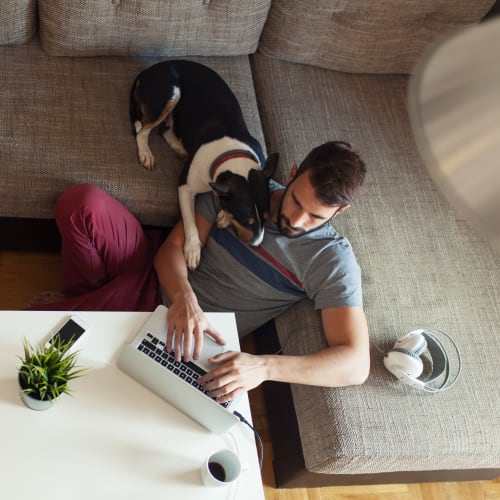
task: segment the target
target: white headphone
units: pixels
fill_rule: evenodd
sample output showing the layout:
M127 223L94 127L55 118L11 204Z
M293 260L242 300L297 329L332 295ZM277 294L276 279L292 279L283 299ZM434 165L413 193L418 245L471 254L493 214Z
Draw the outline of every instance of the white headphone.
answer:
M442 343L436 335L427 330L418 329L397 340L393 348L385 354L383 360L385 368L401 381L415 388L433 393L443 391L450 388L459 377L461 369L461 361L460 352L455 342L444 332L437 330L451 341L456 351L459 365L457 373L450 383L450 364L448 355ZM432 372L425 378L420 378L424 368L424 364L421 356L427 349L432 361ZM428 385L444 374L445 373L444 381L437 387Z

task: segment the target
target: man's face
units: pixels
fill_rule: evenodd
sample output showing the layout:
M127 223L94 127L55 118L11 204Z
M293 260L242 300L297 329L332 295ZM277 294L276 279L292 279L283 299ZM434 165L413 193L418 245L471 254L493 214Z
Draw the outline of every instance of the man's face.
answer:
M281 232L288 237L293 238L314 230L324 224L335 215L344 211L348 207L330 206L325 206L317 199L309 179L309 172L304 173L290 181L281 202L278 214L278 225Z

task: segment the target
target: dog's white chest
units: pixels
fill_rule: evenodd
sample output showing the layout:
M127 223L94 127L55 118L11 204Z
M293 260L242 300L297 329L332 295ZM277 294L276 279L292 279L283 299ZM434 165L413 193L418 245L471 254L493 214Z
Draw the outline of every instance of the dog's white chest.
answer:
M237 149L242 150L247 150L251 153L254 154L247 145L237 140L228 137L224 137L203 145L196 152L191 162L187 176L186 182L189 186L189 190L198 193L206 192L210 190L209 182L213 181L210 171L213 162L222 154L228 151ZM250 162L231 162L231 171L236 174L239 174L247 178L249 169L255 167L255 163Z

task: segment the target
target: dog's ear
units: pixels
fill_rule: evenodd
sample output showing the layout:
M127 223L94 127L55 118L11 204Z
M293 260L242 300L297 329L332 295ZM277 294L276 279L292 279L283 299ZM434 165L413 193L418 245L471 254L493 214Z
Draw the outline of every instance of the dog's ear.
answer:
M219 182L209 182L210 187L217 193L222 195L226 195L229 194L230 189L229 188L226 184Z
M277 153L273 153L267 157L263 170L263 173L266 179L268 179L272 178L276 170L278 163L279 158L279 154Z

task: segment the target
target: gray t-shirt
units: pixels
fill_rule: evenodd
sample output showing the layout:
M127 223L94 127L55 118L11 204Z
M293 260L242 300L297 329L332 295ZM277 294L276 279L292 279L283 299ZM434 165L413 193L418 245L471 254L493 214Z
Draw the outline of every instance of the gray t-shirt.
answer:
M316 310L331 307L358 306L362 305L361 273L350 244L347 239L339 236L332 226L328 223L313 231L297 238L289 238L281 234L276 224L269 220L266 222L264 239L260 247L252 247L240 241L231 228L220 230L214 225L202 253L199 268L189 272L189 280L204 312L235 312L239 335L245 335L286 310L296 302L306 298L313 299ZM216 198L211 192L196 196L196 209L207 221L214 223L218 209ZM282 187L273 182L272 189Z

